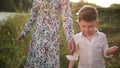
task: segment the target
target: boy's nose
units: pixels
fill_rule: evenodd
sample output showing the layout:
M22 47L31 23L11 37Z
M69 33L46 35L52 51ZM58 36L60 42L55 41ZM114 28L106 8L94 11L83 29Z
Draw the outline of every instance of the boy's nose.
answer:
M86 26L85 31L89 31L89 27L88 29Z

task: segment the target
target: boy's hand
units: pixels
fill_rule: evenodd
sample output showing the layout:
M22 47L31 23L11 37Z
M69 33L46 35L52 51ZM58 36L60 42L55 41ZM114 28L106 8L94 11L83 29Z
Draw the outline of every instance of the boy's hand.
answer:
M21 35L19 35L17 39L18 40L23 40L25 38L23 34Z
M70 60L68 68L73 68L74 66L75 61L74 60Z
M70 52L70 56L71 55L75 52L75 45L76 47L74 40L70 41L72 42L68 42L68 48Z
M111 54L117 54L118 50L118 47L116 46L112 46L114 47L110 47L110 50Z

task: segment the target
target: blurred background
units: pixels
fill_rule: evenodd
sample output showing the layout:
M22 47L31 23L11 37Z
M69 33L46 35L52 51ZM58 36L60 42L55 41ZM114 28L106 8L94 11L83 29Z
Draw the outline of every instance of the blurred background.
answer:
M29 15L33 0L0 0L0 68L24 68L24 66L28 49L30 39L31 35L31 34L33 30L31 30L31 31L27 37L26 36L25 40L21 41L16 40L17 37L20 33L24 26L27 21ZM114 45L119 47L119 52L111 58L107 59L105 58L106 63L106 68L120 68L120 31L120 0L70 0L71 2L71 8L72 16L74 23L73 22L74 26L75 34L79 32L79 27L77 23L76 22L76 14L77 12L82 6L87 4L95 6L98 9L99 13L99 18L100 24L98 28L98 29L106 34L107 34L108 43L111 47L112 46ZM69 54L67 47L67 43L65 37L62 26L62 21L60 17L60 28L59 32L60 38L60 64L61 68L67 68L68 64L69 61L66 59L65 55ZM78 64L76 61L74 68L77 68L77 64Z

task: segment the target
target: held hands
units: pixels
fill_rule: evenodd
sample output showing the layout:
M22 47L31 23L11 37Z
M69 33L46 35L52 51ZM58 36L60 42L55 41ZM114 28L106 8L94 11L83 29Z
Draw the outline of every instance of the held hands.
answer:
M25 37L23 34L18 36L17 40L23 40Z
M75 43L73 39L72 41L68 42L68 47L70 54L70 55L74 55L73 54L75 51Z
M73 55L75 51L76 46L74 40L73 40L69 42L68 43L68 47L70 54L65 56L67 57L68 60L69 58L73 56L70 55ZM69 63L69 64L68 68L73 68L74 63L75 62L71 60Z

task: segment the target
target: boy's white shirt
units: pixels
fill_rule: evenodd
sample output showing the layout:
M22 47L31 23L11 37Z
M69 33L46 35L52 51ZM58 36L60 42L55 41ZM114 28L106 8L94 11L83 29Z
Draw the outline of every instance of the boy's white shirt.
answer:
M75 55L70 56L70 55L65 56L70 60L77 60L79 56L79 61L78 68L105 68L105 66L104 61L105 63L104 58L105 57L108 58L112 56L112 55L107 56L106 53L106 52L108 48L108 46L106 36L104 33L100 32L97 30L96 34L95 34L91 40L91 41L88 40L82 33L82 32L79 33L74 36L74 38L76 45L76 50L74 54ZM103 56L104 54L104 57Z

